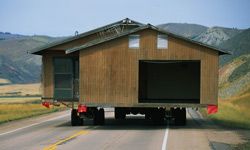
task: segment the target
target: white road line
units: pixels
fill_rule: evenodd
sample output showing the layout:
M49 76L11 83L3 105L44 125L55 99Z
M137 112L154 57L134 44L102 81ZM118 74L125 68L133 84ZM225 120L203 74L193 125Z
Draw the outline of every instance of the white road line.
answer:
M168 126L165 131L164 137L161 150L167 150L167 146L168 134L168 130L169 132Z
M53 118L40 122L29 125L24 127L18 128L14 130L2 133L0 133L0 136L15 132L23 129L31 127L37 125L42 124L42 123L50 121L55 120L66 117L67 116L69 115L67 114L65 115L64 115Z

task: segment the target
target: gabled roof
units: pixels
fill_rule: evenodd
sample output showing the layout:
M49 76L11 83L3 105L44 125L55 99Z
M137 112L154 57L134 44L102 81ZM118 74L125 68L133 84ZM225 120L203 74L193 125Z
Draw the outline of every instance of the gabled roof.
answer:
M146 25L139 22L132 20L128 18L124 18L126 19L123 19L119 21L113 23L100 27L93 30L88 31L78 35L74 36L58 41L50 43L40 47L34 48L36 49L28 50L28 53L35 54L39 54L40 52L53 47L66 43L79 39L92 34L97 33L106 29L110 28L114 26L125 24L135 25L139 26L143 26Z
M94 40L80 46L79 46L72 48L66 50L66 54L68 54L74 52L90 47L106 42L113 40L117 38L125 36L136 32L142 30L146 29L150 29L155 30L164 34L170 35L170 36L187 41L202 46L206 47L219 52L220 55L226 54L230 54L231 53L224 51L226 50L219 49L210 45L205 44L188 38L186 38L182 36L171 33L156 27L150 24L146 24L148 25L143 25L141 26L120 34L113 35L113 36L101 39Z
M211 49L212 50L218 51L220 55L225 54L230 54L230 53L226 51L213 46L209 45L190 39L161 29L154 26L150 24L145 24L147 25L132 20L128 18L125 18L125 19L106 25L75 36L64 39L56 42L50 43L44 46L39 47L28 51L28 53L35 54L41 54L43 51L65 43L68 43L75 40L85 37L89 35L104 31L113 27L121 25L134 25L137 27L111 36L107 36L102 38L98 38L94 40L88 42L82 45L71 48L66 50L65 53L67 54L81 50L92 46L96 45L113 40L117 38L131 34L141 30L147 29L149 28L162 33L165 34L169 35L173 37L187 41L191 43L197 44Z

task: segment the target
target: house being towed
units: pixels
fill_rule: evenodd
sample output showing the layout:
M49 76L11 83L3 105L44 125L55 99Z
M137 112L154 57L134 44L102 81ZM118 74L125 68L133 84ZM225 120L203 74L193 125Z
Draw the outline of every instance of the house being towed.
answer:
M205 107L211 105L217 105L218 93L218 78L219 56L225 54L225 51L186 38L166 31L149 24L143 24L126 18L120 21L53 43L29 51L30 53L42 56L42 100L51 104L62 103L72 108L71 121L72 125L78 125L83 124L83 117L93 117L94 124L104 124L104 107L115 107L115 119L124 119L128 113L138 114L137 113L145 114L145 118L160 122L164 121L166 111L170 111L177 125L184 125L186 122L186 107Z

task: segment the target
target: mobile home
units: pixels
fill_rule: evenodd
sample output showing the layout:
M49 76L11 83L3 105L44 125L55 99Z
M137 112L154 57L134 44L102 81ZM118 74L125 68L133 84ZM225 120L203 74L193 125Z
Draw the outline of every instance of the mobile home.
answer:
M145 118L160 122L164 119L166 110L170 110L176 124L180 125L184 125L186 121L186 107L205 107L209 105L217 105L218 95L218 80L219 56L228 53L222 50L169 32L158 28L150 24L143 24L127 18L120 21L53 43L31 50L30 53L42 56L42 98L44 102L50 102L51 104L62 103L72 108L71 121L73 126L83 124L85 117L92 117L95 124L104 124L104 107L115 107L115 119L124 119L128 113L138 113L145 114Z

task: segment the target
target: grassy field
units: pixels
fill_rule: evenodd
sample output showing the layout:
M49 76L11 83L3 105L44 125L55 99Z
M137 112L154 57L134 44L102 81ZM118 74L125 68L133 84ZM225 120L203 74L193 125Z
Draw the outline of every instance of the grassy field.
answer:
M31 117L52 112L55 112L59 110L59 108L52 108L48 109L43 106L40 104L0 104L0 123L2 123L14 120Z
M34 83L32 84L14 84L4 85L0 86L0 96L13 96L17 95L19 96L36 95L40 95L40 85L42 84L38 83Z
M65 108L60 107L56 107L48 109L41 105L41 102L40 97L26 97L28 98L22 97L10 97L8 98L0 98L0 124L6 122L14 120L22 119L23 118L27 118L43 114L54 112L64 109Z
M36 96L30 96L33 95L40 95L40 83L36 83L34 84L11 84L1 85L0 88L0 123L2 123L10 121L19 119L26 118L43 114L58 111L62 109L63 108L57 107L51 108L49 109L41 105L41 98ZM0 80L1 83L6 83L8 82L4 80Z
M243 144L236 145L234 148L233 146L233 150L250 150L250 141L247 142Z
M219 108L218 113L210 115L207 115L205 108L201 110L202 114L207 117L214 121L217 124L225 127L234 128L239 128L243 129L250 130L250 110L249 112L250 104L250 92L244 92L246 93L240 96L234 97L233 97L229 99L221 100L219 100ZM247 139L247 142L242 144L237 145L233 145L232 148L234 150L249 150L250 148L250 139Z
M35 96L33 97L0 97L0 104L16 104L31 103L41 103L41 98L39 97L35 97Z
M219 100L219 109L218 113L211 115L206 115L206 114L205 110L202 110L203 115L205 115L209 118L213 120L215 122L221 125L229 127L234 127L241 128L250 129L250 110L249 112L250 104L250 93L246 93L246 94L228 99L226 100Z

